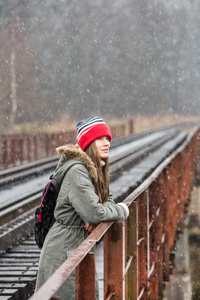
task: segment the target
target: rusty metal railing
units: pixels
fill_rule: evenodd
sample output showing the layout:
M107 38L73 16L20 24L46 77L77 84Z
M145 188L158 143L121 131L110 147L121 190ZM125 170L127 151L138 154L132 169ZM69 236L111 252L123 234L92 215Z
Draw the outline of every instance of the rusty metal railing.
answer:
M188 137L185 142L161 163L146 180L127 197L124 201L129 207L130 211L130 216L124 223L124 228L122 222L108 222L99 224L96 228L89 236L29 300L48 299L55 299L54 294L68 277L72 271L76 269L76 299L90 300L95 299L95 290L94 286L95 278L94 272L95 266L94 253L89 253L93 246L104 237L104 299L129 299L133 300L146 299L161 299L163 291L162 283L169 279L170 269L170 252L173 248L176 237L177 231L181 231L183 227L184 211L185 206L188 201L193 181L200 143L200 130L197 126ZM125 267L123 262L125 259Z
M56 155L55 148L63 144L70 143L76 143L76 132L74 129L73 131L57 132L51 133L25 134L3 135L0 136L0 169L4 169L18 165L28 162L35 161L39 159ZM134 131L134 123L132 119L127 121L127 123L123 124L110 126L113 138L118 138L123 137L127 135L132 135Z

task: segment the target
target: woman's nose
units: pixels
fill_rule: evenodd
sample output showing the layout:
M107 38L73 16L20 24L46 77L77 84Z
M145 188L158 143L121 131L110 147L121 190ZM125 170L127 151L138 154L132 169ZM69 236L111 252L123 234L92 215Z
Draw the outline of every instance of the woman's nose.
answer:
M106 145L110 145L110 142L107 137L106 139L105 137L104 142Z

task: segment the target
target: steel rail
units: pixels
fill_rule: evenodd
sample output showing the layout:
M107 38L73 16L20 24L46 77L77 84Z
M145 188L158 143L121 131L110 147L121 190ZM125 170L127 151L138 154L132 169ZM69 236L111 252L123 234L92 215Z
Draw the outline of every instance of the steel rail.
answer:
M22 178L28 174L28 170L29 171L33 169L33 175L35 171L36 172L39 167L45 167L46 164L48 168L48 164L58 160L58 156L57 155L53 156L41 159L36 161L28 162L24 164L10 168L6 169L0 171L0 184L3 185L4 180L5 182L11 180L11 178L14 178L14 176L19 176L17 177Z
M167 134L162 136L159 138L152 141L147 142L145 145L138 145L138 147L135 147L134 151L130 149L126 150L123 155L123 157L120 156L120 154L116 155L115 156L110 158L110 164L109 168L112 176L113 174L121 168L124 168L132 163L136 163L139 160L146 156L151 152L163 144L171 139L176 136L179 131L175 130L170 130Z
M185 141L162 162L159 165L151 174L151 175L140 184L123 202L129 206L130 206L133 201L142 193L147 189L149 185L153 182L166 167L178 154L182 152L187 145L191 141L195 134L199 129L199 125L193 129L193 131L186 137Z

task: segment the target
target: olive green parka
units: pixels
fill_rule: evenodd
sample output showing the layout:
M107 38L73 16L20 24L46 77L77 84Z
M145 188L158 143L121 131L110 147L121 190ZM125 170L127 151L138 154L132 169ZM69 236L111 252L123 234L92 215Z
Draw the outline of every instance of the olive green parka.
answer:
M97 195L95 192L93 184L97 179L97 171L92 161L85 152L81 151L77 145L67 145L58 148L57 151L60 156L59 162L54 174L54 178L58 183L62 183L54 213L56 221L48 233L43 246L40 257L39 266L36 284L36 290L44 284L44 283L55 271L74 251L83 241L89 234L84 228L84 224L98 224L104 221L117 221L127 219L129 212L128 207L122 203L116 204L113 199L111 194L105 203L101 204ZM55 295L63 300L75 300L75 272L73 272L58 291ZM98 290L96 287L96 299L98 299Z

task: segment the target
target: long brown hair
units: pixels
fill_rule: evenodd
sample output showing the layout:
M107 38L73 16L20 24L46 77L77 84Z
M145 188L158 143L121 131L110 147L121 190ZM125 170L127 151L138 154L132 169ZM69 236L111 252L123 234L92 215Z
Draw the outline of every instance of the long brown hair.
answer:
M93 141L87 148L85 151L87 155L91 158L97 170L98 179L96 183L94 183L94 185L95 191L99 198L101 203L104 203L107 199L109 195L109 177L108 173L109 159L107 158L101 159L98 153L95 143L95 141ZM101 161L102 159L105 163L105 164L102 168Z

